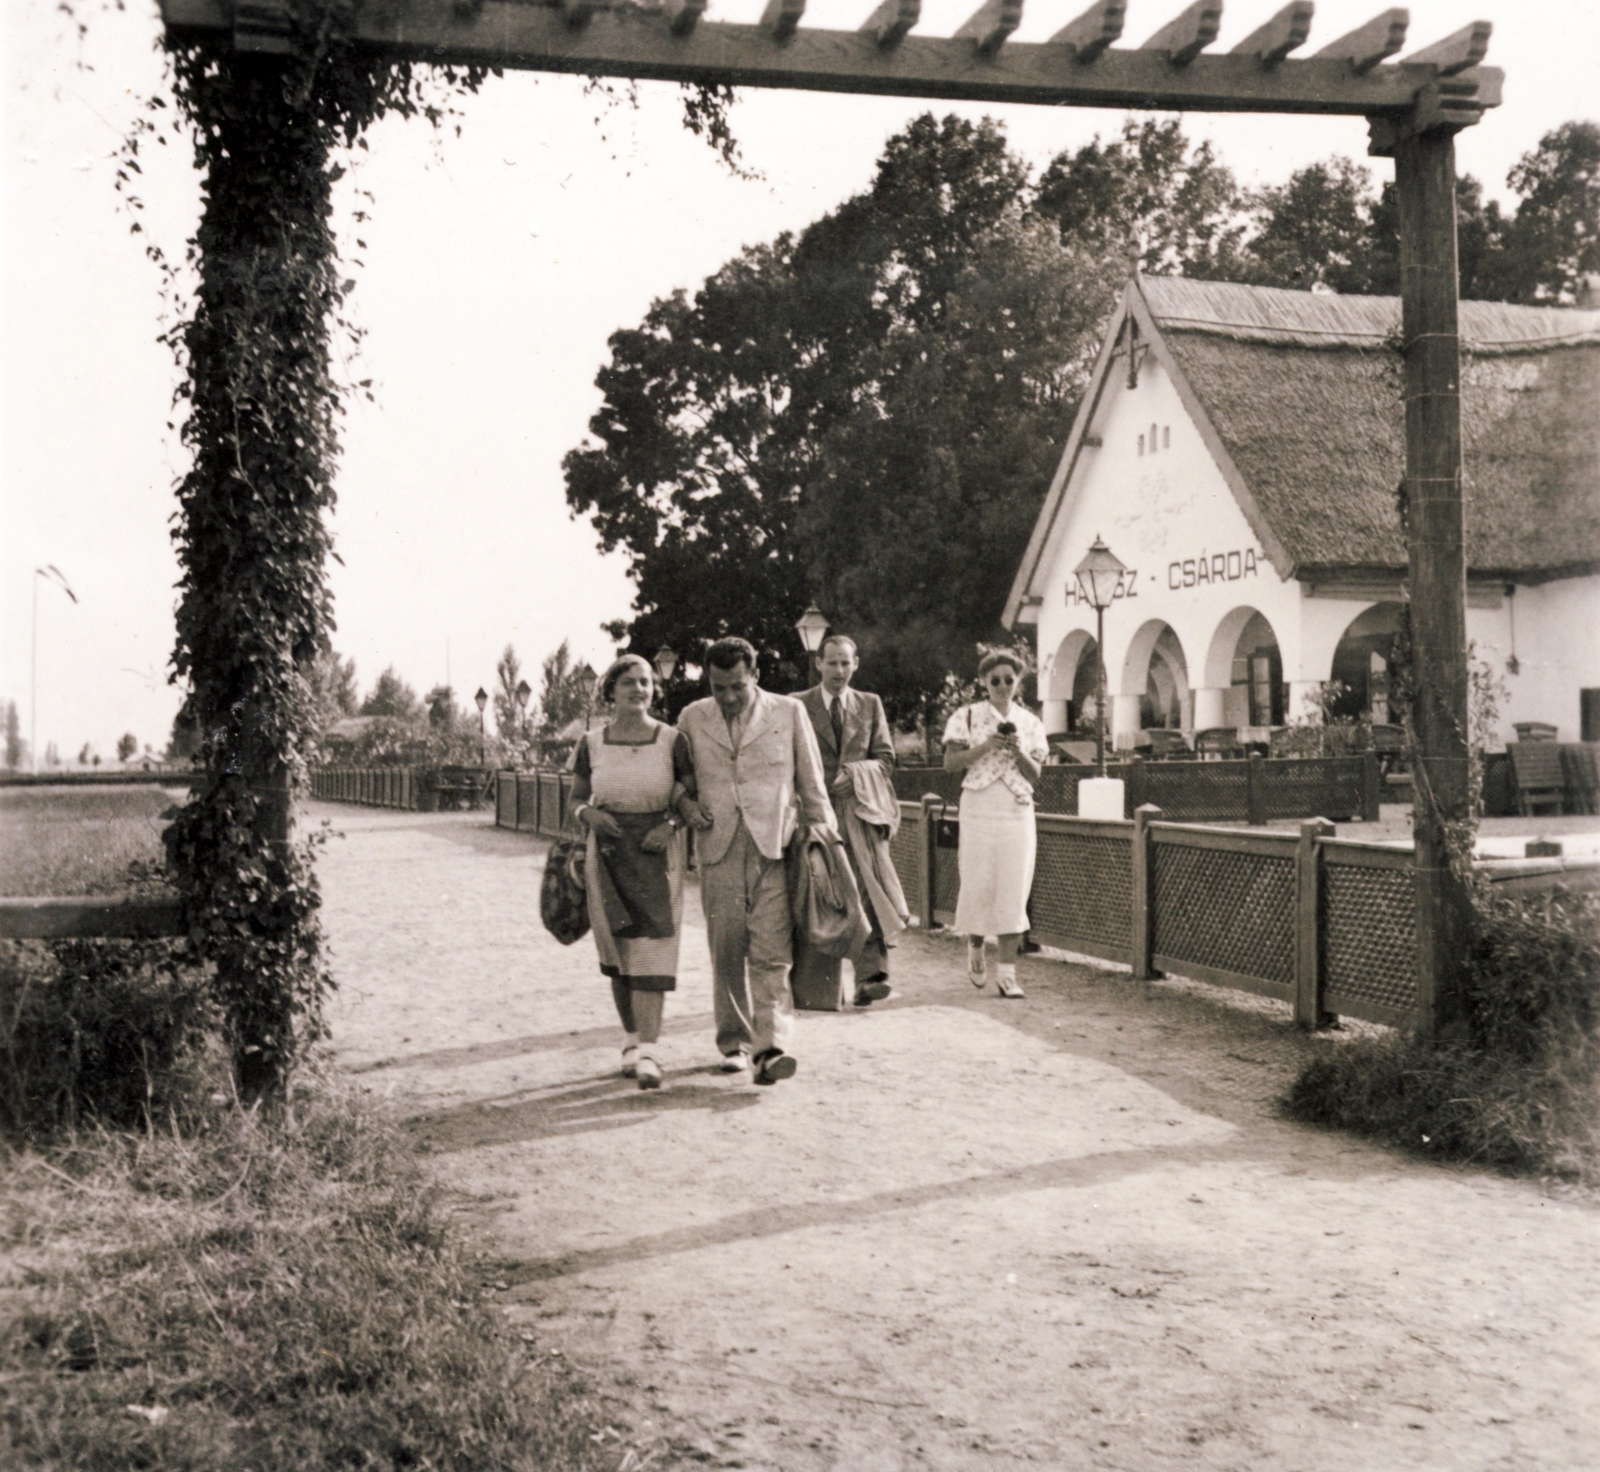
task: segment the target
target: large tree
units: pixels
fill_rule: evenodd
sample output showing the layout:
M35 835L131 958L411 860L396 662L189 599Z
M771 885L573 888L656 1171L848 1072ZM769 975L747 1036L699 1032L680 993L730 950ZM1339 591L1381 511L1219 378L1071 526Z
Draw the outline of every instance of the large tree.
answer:
M950 670L971 672L980 642L996 636L1003 602L1066 434L1121 267L1064 246L1055 228L1012 211L973 244L961 271L946 287L937 323L920 331L891 334L868 360L853 409L823 441L824 473L810 484L797 529L822 606L861 641L863 673L901 719L928 715L927 702Z
M27 757L27 743L20 735L20 725L17 707L13 700L0 701L0 709L3 713L4 749L4 764L7 769L16 770L23 766Z
M922 116L888 143L871 188L802 232L746 251L709 279L691 302L682 292L655 304L641 327L612 336L612 360L596 380L606 399L589 426L598 441L569 453L566 464L569 503L594 522L605 548L627 550L638 589L630 632L634 647L648 651L665 642L692 657L708 638L731 632L751 638L763 652L763 676L784 685L804 676L792 623L816 591L812 552L795 531L801 504L824 471L823 445L830 430L856 411L888 340L937 325L952 287L967 271L974 248L1022 195L1027 175L994 124Z
M1147 273L1216 278L1232 275L1246 224L1241 193L1230 171L1217 159L1208 142L1191 145L1177 119L1129 119L1115 138L1103 143L1099 137L1073 153L1060 153L1039 178L1034 207L1040 216L1054 222L1067 242L1103 258L1115 259L1125 272L1136 264Z
M520 659L512 645L508 643L496 666L497 688L492 696L498 735L513 751L524 752L532 739L538 715L537 706L524 707L517 700L517 688L523 681Z
M1458 253L1462 299L1569 305L1577 299L1584 275L1600 271L1600 124L1572 121L1551 132L1509 172L1507 182L1518 202L1509 216L1495 200L1484 200L1482 185L1469 174L1457 180ZM1395 295L1399 292L1398 216L1392 181L1374 195L1369 170L1346 159L1333 158L1296 171L1285 185L1258 190L1245 201L1251 221L1247 239L1222 272L1230 279L1303 289L1322 284L1342 293Z
M1575 120L1543 136L1537 149L1525 154L1508 175L1508 185L1520 196L1516 215L1506 231L1506 252L1509 257L1505 299L1520 302L1573 302L1579 294L1583 277L1600 271L1600 123Z
M423 706L415 691L409 686L391 665L381 673L373 689L361 703L359 713L365 716L382 716L409 720L421 714Z

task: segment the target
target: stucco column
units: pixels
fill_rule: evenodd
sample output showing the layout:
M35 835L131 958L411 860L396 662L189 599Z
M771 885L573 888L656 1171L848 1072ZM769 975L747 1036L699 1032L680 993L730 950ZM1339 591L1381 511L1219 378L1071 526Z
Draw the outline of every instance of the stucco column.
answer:
M1225 726L1225 690L1218 688L1196 688L1194 692L1194 726L1197 731Z
M1108 696L1110 703L1112 745L1114 749L1131 749L1136 743L1135 739L1140 729L1141 711L1141 698L1137 695L1112 694Z
M1317 680L1289 680L1288 685L1287 707L1285 713L1286 721L1291 722L1311 716L1317 711L1324 681Z
M1043 724L1047 735L1056 735L1066 732L1068 725L1067 714L1069 701L1063 700L1046 699L1041 702Z

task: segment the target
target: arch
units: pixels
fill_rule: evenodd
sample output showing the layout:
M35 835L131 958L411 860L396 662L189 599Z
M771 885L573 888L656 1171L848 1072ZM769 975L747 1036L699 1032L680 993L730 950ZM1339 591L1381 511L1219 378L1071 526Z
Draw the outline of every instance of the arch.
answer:
M1095 643L1093 634L1085 629L1073 629L1061 640L1050 667L1047 692L1040 698L1053 700L1072 701L1074 697L1080 663L1087 657L1092 657Z
M1205 657L1206 724L1215 719L1220 726L1276 726L1284 721L1288 703L1281 650L1276 631L1266 616L1253 606L1242 605L1231 610L1219 622Z
M1150 620L1135 633L1124 660L1118 693L1137 702L1139 727L1185 727L1192 724L1187 659L1176 631L1163 620Z
M1150 662L1158 640L1170 626L1162 619L1151 619L1142 624L1130 640L1116 680L1112 682L1108 668L1108 690L1123 696L1141 697L1145 694Z
M1210 642L1205 661L1204 687L1214 689L1225 689L1232 684L1235 672L1234 665L1240 638L1253 619L1265 617L1253 606L1242 605L1233 609L1220 620Z
M1389 724L1389 670L1394 642L1400 631L1403 608L1399 602L1377 602L1349 622L1335 649L1330 664L1329 679L1345 688L1336 691L1327 707L1331 718L1369 719L1378 724Z

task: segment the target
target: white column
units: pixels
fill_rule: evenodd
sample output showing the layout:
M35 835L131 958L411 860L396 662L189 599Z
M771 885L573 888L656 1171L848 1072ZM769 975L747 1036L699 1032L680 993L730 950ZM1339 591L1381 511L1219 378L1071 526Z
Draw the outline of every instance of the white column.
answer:
M1067 715L1068 701L1064 700L1044 699L1042 703L1042 720L1047 735L1063 734L1067 729Z
M1225 726L1225 690L1218 688L1197 688L1194 692L1194 724L1197 731Z
M1289 680L1288 685L1287 707L1285 713L1286 720L1290 722L1311 716L1317 709L1323 682L1316 680Z
M1141 709L1141 699L1138 695L1108 694L1111 705L1111 746L1118 750L1130 749L1136 744L1135 739L1140 729Z

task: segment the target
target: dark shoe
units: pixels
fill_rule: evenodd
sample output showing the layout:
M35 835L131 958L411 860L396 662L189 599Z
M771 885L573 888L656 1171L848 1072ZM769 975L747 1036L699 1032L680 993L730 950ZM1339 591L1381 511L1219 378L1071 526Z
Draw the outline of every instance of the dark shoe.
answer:
M772 1049L757 1056L753 1061L753 1081L759 1085L769 1085L794 1076L797 1070L797 1063L794 1058L777 1049Z
M854 1006L865 1007L876 1001L885 1000L891 993L891 988L884 973L879 974L857 984L854 993Z

